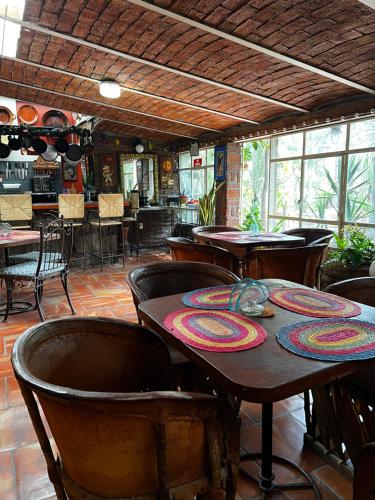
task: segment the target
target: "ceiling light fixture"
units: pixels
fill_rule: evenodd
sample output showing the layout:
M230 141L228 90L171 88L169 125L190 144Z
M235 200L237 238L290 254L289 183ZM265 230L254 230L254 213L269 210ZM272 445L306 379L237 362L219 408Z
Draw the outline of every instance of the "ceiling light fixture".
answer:
M120 85L116 82L112 80L102 80L100 83L99 87L99 91L102 96L108 98L114 99L120 97L121 93L121 89Z

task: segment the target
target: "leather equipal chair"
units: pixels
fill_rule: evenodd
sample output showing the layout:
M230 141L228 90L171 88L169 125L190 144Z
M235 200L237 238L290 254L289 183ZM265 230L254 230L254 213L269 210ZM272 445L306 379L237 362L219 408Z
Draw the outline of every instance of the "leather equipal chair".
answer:
M154 298L181 293L186 293L201 288L233 284L240 280L238 277L230 271L216 265L212 264L193 262L163 262L136 268L128 273L126 279L132 293L134 304L138 312L138 306L140 302Z
M75 319L63 319L37 325L18 338L13 349L12 364L47 464L49 477L54 486L58 500L149 499L185 499L189 498L234 499L239 458L239 423L231 407L217 397L209 395L170 391L169 378L171 365L167 348L161 339L150 331L125 321L82 317ZM36 397L40 403L58 450L58 459L54 457L44 423L41 417Z
M229 251L222 248L211 245L201 245L185 238L175 237L166 238L173 261L190 261L212 263L229 270L238 276L240 276L240 263L237 257Z
M374 307L375 307L375 277L360 277L346 280L332 284L325 288L324 291L361 303Z
M323 243L328 244L332 238L334 233L330 230L321 228L300 228L296 228L284 231L283 230L283 234L291 235L305 238L305 246Z
M214 225L210 226L202 226L194 227L192 230L192 235L197 242L205 244L211 244L206 241L202 239L199 237L199 233L204 232L216 233L217 232L223 232L242 231L237 227L233 227L222 225Z
M318 279L319 271L327 244L318 244L313 246L309 246L288 248L270 248L256 249L245 257L242 264L244 277L256 279L262 279L275 278L287 280L314 288L318 285Z

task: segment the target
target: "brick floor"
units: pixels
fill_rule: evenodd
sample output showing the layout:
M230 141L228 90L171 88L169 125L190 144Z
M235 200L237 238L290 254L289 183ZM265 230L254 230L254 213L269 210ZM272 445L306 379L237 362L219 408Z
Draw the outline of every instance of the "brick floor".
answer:
M28 327L40 321L35 310L16 316L12 316L6 324L0 324L0 499L5 500L38 500L55 498L53 488L47 477L46 466L10 364L10 353L15 339ZM274 411L274 452L297 462L314 475L318 483L324 500L350 500L352 485L311 451L303 448L304 419L303 414L303 400L301 396L296 396L275 404ZM70 281L72 299L79 315L104 316L136 321L136 316L130 293L124 279L124 271L118 267L106 267L103 273L96 268L85 271L73 270ZM256 404L243 403L241 409L242 426L241 433L241 445L243 449L258 450L260 445L260 406ZM46 285L43 303L48 319L69 314L69 309L63 297L60 283L56 281ZM161 261L169 258L165 253L160 252L142 254L139 259L129 258L126 265L126 271L143 263ZM240 477L237 498L245 500L258 498L258 491L254 484L244 477ZM303 500L314 499L310 492L300 491L292 493L275 493L272 498L278 500L294 499ZM289 480L298 481L293 471L276 466L274 470L279 481ZM32 291L26 287L16 291L17 298L27 299L32 297ZM248 467L256 471L257 465L253 464Z

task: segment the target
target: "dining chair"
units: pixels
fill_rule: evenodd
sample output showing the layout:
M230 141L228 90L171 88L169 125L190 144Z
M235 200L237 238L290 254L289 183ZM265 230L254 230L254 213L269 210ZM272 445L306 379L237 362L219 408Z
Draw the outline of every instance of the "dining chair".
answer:
M227 250L213 245L202 245L182 237L170 237L165 239L169 247L172 258L175 261L187 261L204 262L214 264L229 270L238 276L241 276L240 271L240 263L238 257Z
M139 324L143 323L138 312L138 307L141 302L154 298L181 293L186 293L201 288L233 284L239 281L238 277L230 271L216 265L208 263L188 262L166 262L151 264L133 269L127 274L126 279L131 291L138 318ZM207 382L207 377L182 354L170 344L168 346L174 370L173 376L176 384L184 388L208 392L212 389L211 384Z
M357 466L361 462L361 448L367 441L375 441L375 423L373 411L375 404L375 384L373 374L373 367L364 364L359 366L355 373L342 378L336 382L312 389L312 405L308 399L310 394L304 394L308 404L305 404L306 421L309 435L322 446L336 453L343 462L350 459L356 471ZM375 306L375 277L362 277L342 281L330 285L322 291L330 293L370 306ZM359 488L359 480L354 488L358 499L375 498L367 496L359 496L365 491L370 492L364 485L364 489ZM364 477L364 471L357 477Z
M319 284L319 273L325 251L328 244L318 244L311 246L284 248L259 248L244 257L242 265L243 276L255 279L262 279L275 278L288 280L303 285L316 288Z
M346 280L334 283L325 288L324 291L327 292L344 297L351 300L364 304L375 307L375 277L360 277Z
M314 245L318 244L323 243L329 244L333 236L334 232L330 230L322 228L306 228L300 227L302 228L296 228L284 231L283 230L283 234L291 235L305 238L305 245Z
M87 258L86 251L86 224L85 217L84 194L59 194L58 199L58 211L59 217L63 217L64 219L72 222L73 233L78 231L82 234L80 239L73 237L75 247L79 245L78 252L76 249L72 254L71 261L78 260L85 271Z
M34 326L17 339L13 349L12 362L14 371L45 458L49 477L59 500L88 498L92 500L137 498L146 500L155 499L221 498L231 500L235 498L239 453L239 421L230 406L218 397L205 394L171 391L170 380L171 365L167 348L162 340L153 332L125 321L97 318L78 317L57 320ZM57 459L53 453L40 406L57 447Z
M214 225L210 226L202 226L194 227L192 230L192 235L195 240L199 243L207 244L211 244L208 242L200 237L199 233L204 232L214 233L219 232L224 232L241 231L238 227L234 227L222 225Z
M201 288L234 284L240 280L233 272L211 263L189 262L179 262L166 262L151 264L136 268L132 270L127 274L126 279L131 291L134 304L138 314L138 305L145 300L181 293L186 293ZM138 315L139 324L141 320Z
M124 207L124 196L120 193L110 194L102 193L98 195L98 212L94 218L89 218L89 222L91 245L91 250L92 264L94 264L94 257L99 256L101 268L103 272L103 262L109 259L112 263L113 259L122 258L124 269L125 267L125 256L126 252L125 245L125 240L123 227ZM98 238L99 247L99 251L94 251L94 228L97 229L96 234ZM107 243L108 251L104 248ZM120 248L118 241L120 239Z
M34 288L35 306L39 314L41 321L45 321L45 316L41 304L45 282L49 281L53 278L60 277L65 294L72 314L76 314L75 313L69 294L68 284L69 268L69 264L72 248L72 223L60 218L52 221L46 226L40 225L40 245L38 259L24 262L4 267L0 271L0 279L3 279L6 285L7 299L7 304L3 322L7 320L12 304L12 299L14 284L18 281L26 281L31 282Z

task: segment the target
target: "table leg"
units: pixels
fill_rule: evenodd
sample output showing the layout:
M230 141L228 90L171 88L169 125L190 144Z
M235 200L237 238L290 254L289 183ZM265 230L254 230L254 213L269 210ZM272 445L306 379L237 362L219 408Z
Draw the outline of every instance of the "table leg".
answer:
M257 481L262 492L262 498L267 498L273 491L288 490L313 489L316 499L321 500L321 496L319 490L312 477L297 464L283 457L272 454L272 429L273 403L262 403L262 451L255 453L242 453L240 458L241 462L249 460L254 460L261 459L261 468L258 479L254 477L244 469L240 467L240 471L253 480ZM272 471L273 462L279 462L295 469L305 478L307 482L299 483L295 483L279 484L274 481L275 477Z

